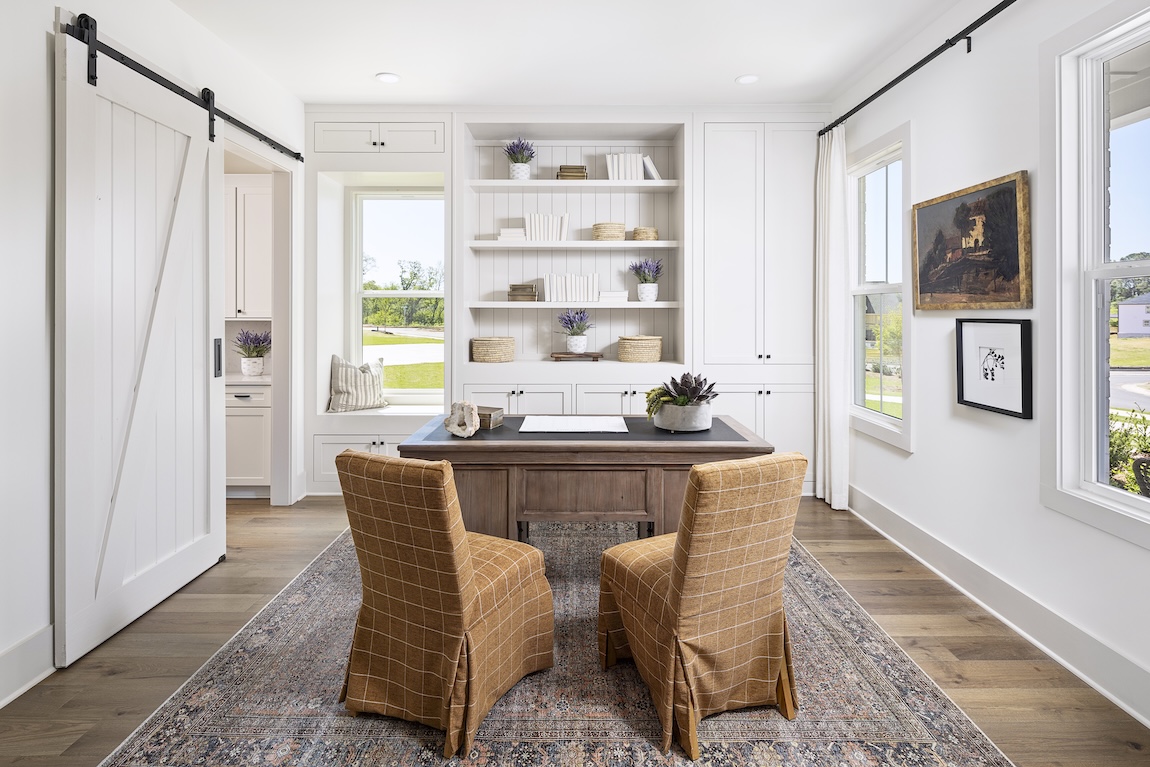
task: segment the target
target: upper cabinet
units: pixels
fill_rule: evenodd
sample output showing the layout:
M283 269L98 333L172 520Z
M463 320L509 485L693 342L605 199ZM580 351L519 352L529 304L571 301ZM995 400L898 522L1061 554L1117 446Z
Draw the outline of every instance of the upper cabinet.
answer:
M409 153L444 152L444 122L315 122L314 152L369 153Z
M467 338L495 336L514 337L517 367L543 364L540 375L550 375L554 365L565 365L565 380L630 380L629 376L649 377L640 371L617 372L619 336L661 336L663 363L683 361L686 351L686 295L689 284L684 246L687 185L683 177L690 120L575 122L541 119L512 122L462 118L457 122L456 233L452 290L455 300L457 381L465 384L487 379L489 363L470 362ZM594 326L588 332L588 351L604 355L599 362L555 362L550 355L566 351L556 315L568 308L587 310ZM637 280L628 265L645 259L661 259L663 271L655 301L638 301ZM503 146L519 137L532 143L535 151L528 179L513 179ZM608 155L631 155L631 170L608 169ZM534 285L536 300L527 300L511 286ZM595 224L617 224L612 238Z
M815 165L818 123L706 122L703 133L701 219L698 290L702 310L697 313L697 357L706 365L813 364L814 234Z
M233 174L225 176L225 318L270 319L272 315L273 211L272 176L266 174Z

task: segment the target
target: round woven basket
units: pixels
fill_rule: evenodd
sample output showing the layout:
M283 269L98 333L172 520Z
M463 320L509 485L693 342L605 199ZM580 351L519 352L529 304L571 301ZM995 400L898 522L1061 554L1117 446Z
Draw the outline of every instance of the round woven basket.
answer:
M661 358L661 352L662 340L661 336L620 336L618 343L618 361L623 362L658 362Z
M659 233L657 227L635 227L633 231L633 239L637 241L655 241L659 239Z
M470 340L471 358L472 362L509 362L514 360L515 341L514 337L477 337Z
M625 240L625 225L621 223L607 223L597 223L592 225L592 239L597 241L608 240Z

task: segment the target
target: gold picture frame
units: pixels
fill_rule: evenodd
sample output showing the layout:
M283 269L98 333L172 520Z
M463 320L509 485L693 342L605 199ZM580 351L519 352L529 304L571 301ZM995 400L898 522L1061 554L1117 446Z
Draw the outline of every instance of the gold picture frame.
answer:
M912 246L915 310L998 309L1024 309L1033 307L1028 173L1024 170L913 205Z

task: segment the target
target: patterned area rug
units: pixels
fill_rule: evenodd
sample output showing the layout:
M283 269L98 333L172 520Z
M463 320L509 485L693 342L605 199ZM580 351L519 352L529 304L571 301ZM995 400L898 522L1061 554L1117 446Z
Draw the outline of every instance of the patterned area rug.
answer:
M101 765L105 767L148 765L246 766L251 765L476 765L558 766L691 764L676 745L668 756L658 752L659 726L649 694L631 663L625 661L605 672L598 667L596 632L599 552L634 535L635 525L538 523L531 526L531 542L543 550L555 599L556 666L525 678L494 707L479 730L475 748L446 762L442 758L443 733L420 725L369 715L349 716L337 701L359 598L359 572L350 535L346 532L226 645ZM791 627L799 698L798 717L785 721L773 707L722 713L703 720L699 728L702 766L767 765L772 767L1003 766L1011 763L899 648L797 541L792 549L787 576L786 606Z

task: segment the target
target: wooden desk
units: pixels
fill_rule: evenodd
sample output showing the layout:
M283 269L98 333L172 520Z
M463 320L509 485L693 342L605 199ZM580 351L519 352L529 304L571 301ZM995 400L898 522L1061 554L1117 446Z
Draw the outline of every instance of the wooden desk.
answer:
M689 470L693 464L773 453L774 447L728 416L716 416L709 431L676 434L657 429L643 416L625 416L629 433L519 433L523 416L506 416L502 427L480 431L468 439L453 436L442 427L443 416L437 416L399 445L400 456L430 460L446 459L452 463L466 529L516 539L522 523L534 521L623 521L646 522L656 535L677 530Z

